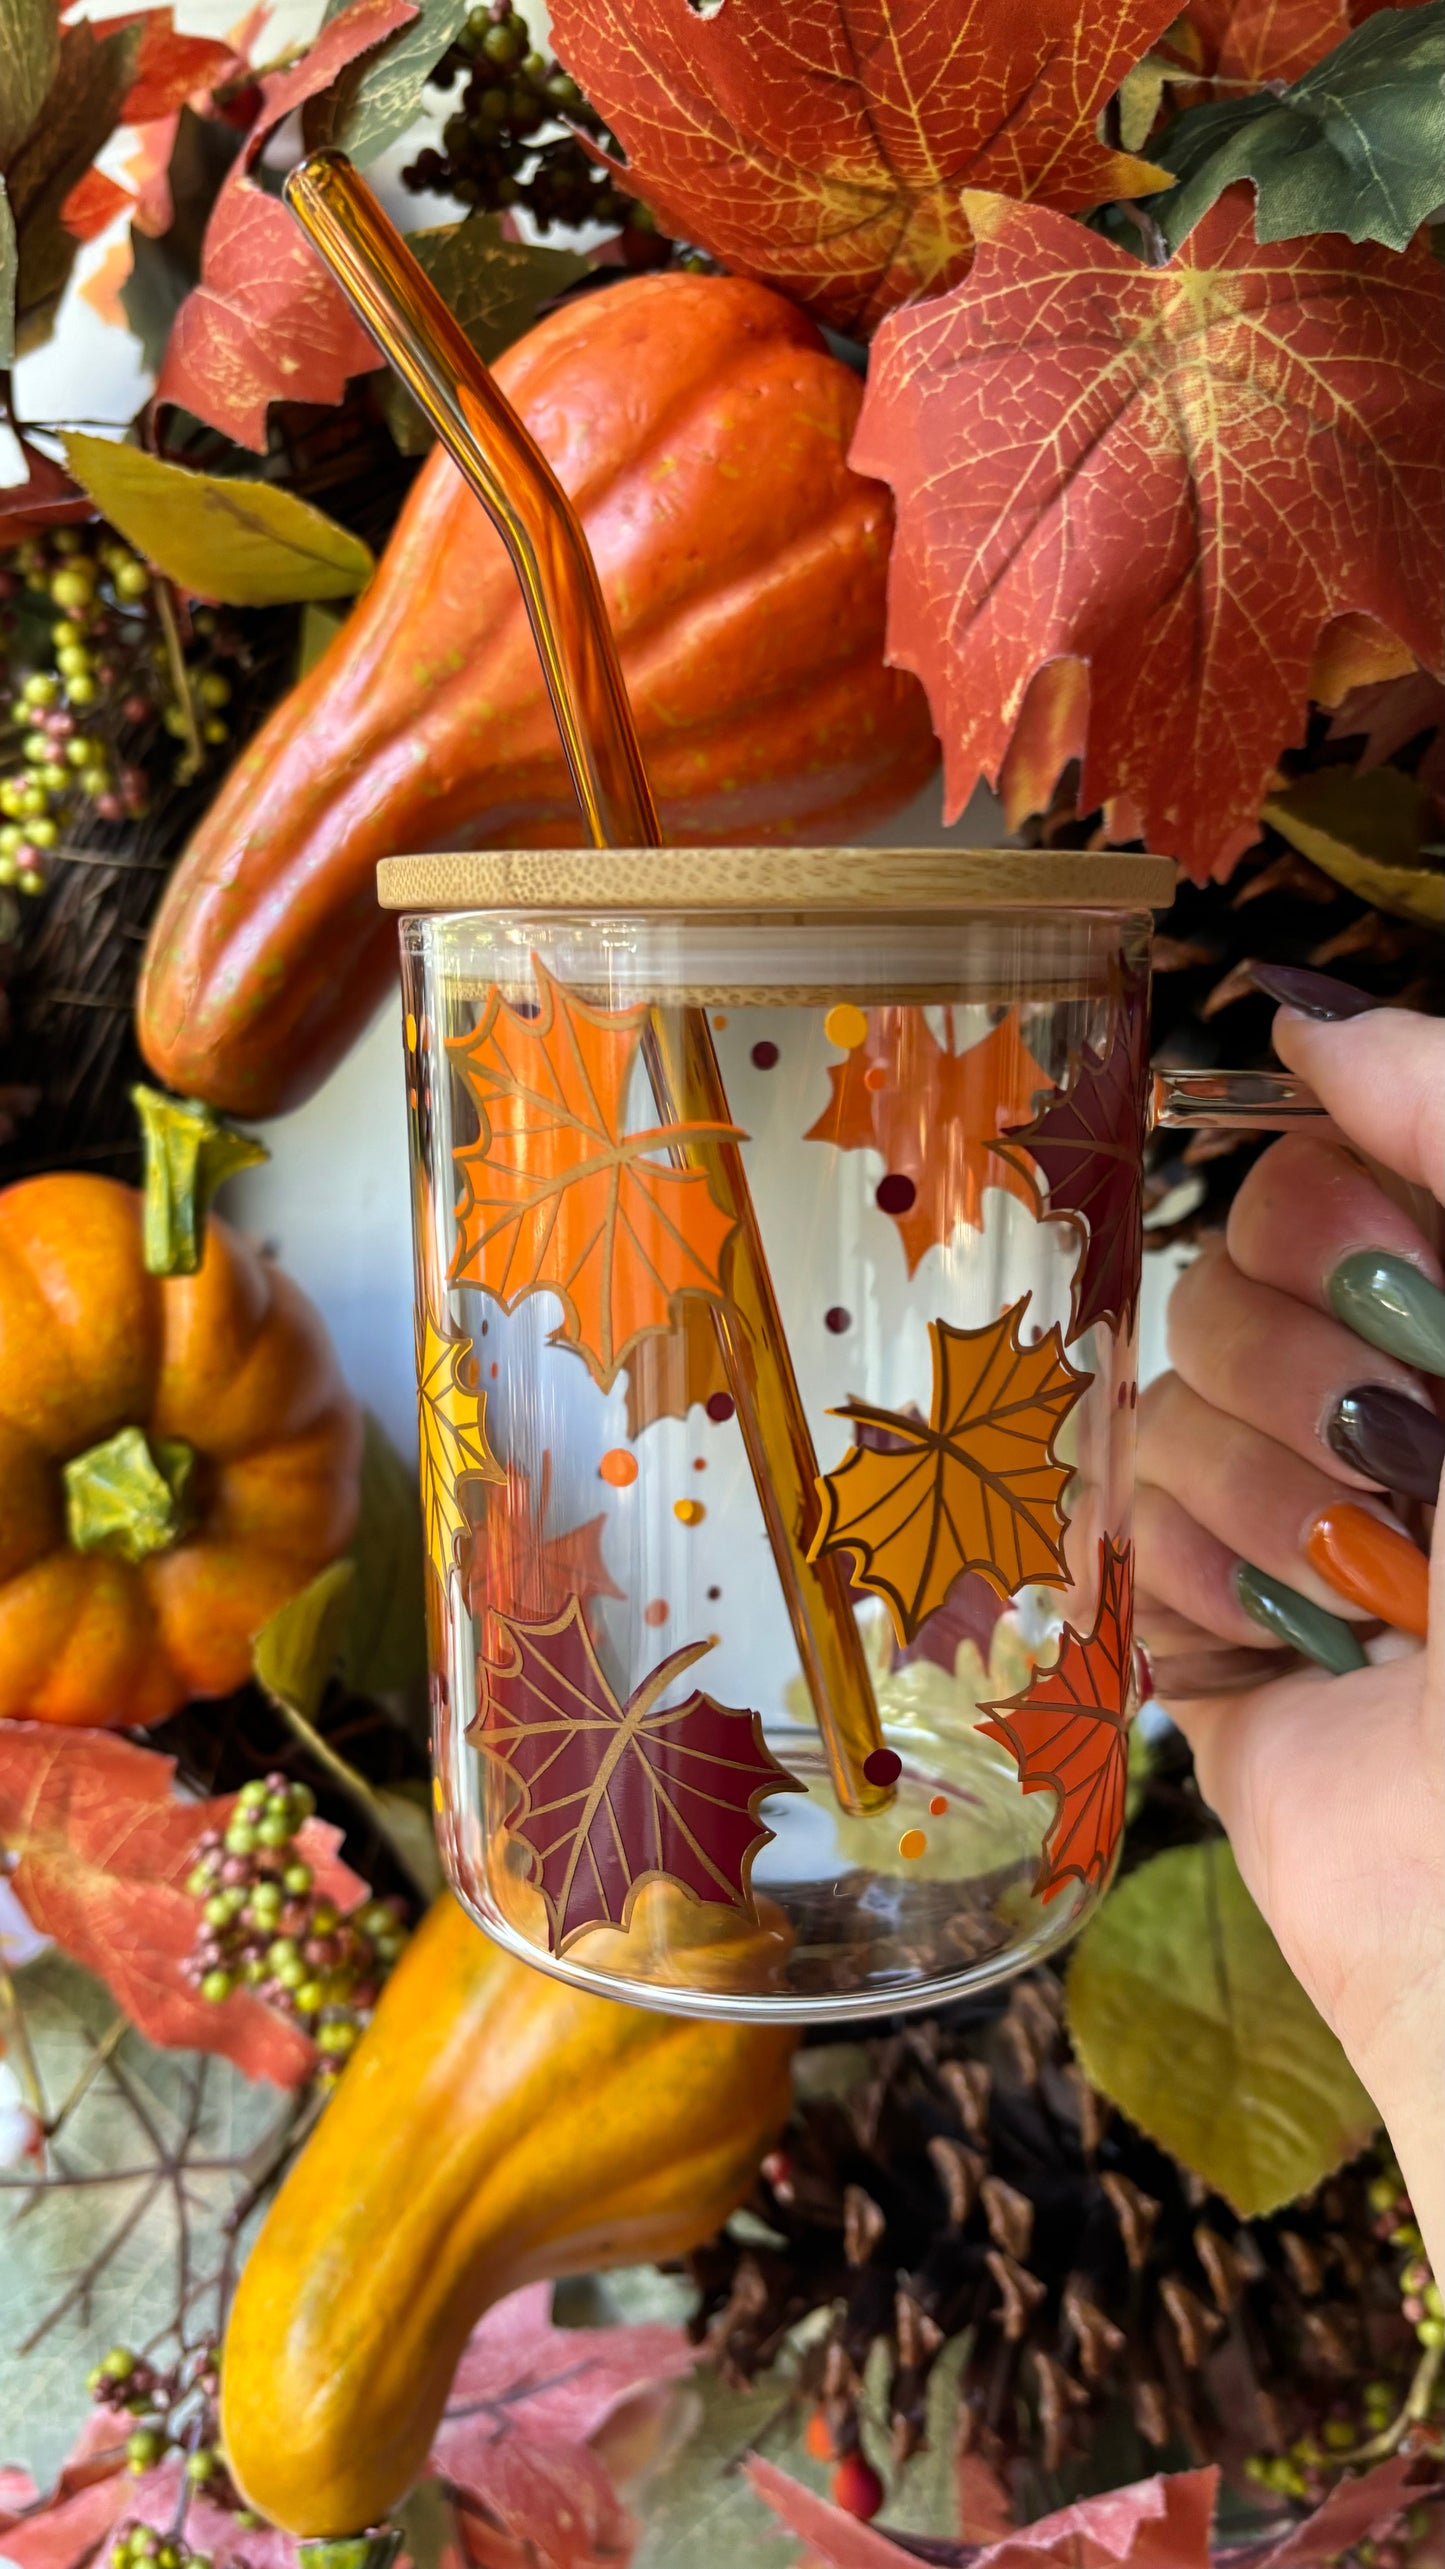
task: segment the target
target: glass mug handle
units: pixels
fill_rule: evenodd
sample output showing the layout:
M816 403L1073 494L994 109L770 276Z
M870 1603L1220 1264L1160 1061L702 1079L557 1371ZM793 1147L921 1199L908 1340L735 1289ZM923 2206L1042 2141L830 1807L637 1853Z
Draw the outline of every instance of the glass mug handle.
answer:
M1326 1112L1312 1091L1289 1071L1211 1069L1160 1067L1152 1070L1148 1130L1166 1129L1279 1131L1325 1119Z

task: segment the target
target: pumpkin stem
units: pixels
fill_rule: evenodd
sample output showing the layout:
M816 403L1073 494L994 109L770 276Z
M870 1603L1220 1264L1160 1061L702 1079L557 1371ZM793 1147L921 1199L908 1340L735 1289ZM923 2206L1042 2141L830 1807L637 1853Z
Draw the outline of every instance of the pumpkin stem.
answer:
M187 1497L195 1458L192 1447L177 1439L157 1438L149 1442L142 1430L132 1425L63 1465L67 1538L72 1548L83 1553L98 1552L136 1564L182 1540L192 1519Z
M145 1158L143 1258L147 1272L158 1275L195 1274L202 1261L206 1217L218 1188L231 1174L268 1159L268 1149L256 1138L225 1123L207 1104L169 1096L140 1083L129 1092L141 1123Z

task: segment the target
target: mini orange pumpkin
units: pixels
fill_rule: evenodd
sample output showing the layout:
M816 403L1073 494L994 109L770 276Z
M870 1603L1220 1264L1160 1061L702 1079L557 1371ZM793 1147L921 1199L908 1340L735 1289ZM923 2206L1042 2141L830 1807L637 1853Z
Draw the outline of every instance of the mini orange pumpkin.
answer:
M109 1726L155 1723L190 1698L228 1692L248 1676L251 1639L264 1620L348 1545L357 1516L361 1424L319 1317L294 1285L214 1218L196 1274L153 1277L143 1266L141 1197L102 1177L52 1173L0 1193L0 1715Z

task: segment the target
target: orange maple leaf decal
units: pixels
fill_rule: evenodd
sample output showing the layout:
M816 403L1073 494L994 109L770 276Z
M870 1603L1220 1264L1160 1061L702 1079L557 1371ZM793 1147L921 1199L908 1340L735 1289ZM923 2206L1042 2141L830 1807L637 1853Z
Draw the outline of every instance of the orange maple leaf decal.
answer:
M608 1391L639 1339L669 1326L676 1297L694 1292L722 1300L721 1257L736 1223L715 1201L705 1171L676 1164L693 1136L744 1138L733 1125L674 1123L629 1134L623 1131L628 1090L650 1012L645 1002L619 1011L601 1011L571 995L533 958L541 1005L530 1015L491 988L477 1029L451 1041L481 1119L480 1139L453 1154L466 1188L457 1210L458 1238L450 1280L482 1286L508 1312L535 1291L556 1293L566 1315L558 1336L583 1356L600 1388Z
M647 1337L632 1353L626 1365L628 1437L633 1442L650 1426L663 1417L686 1418L691 1408L723 1394L731 1397L712 1306L696 1297L684 1299L667 1334Z
M1015 1009L985 1036L960 1054L951 1049L952 1011L948 1010L950 1048L937 1042L922 1007L892 1007L868 1011L868 1036L838 1064L830 1065L831 1103L803 1138L831 1142L844 1151L870 1147L882 1155L888 1173L906 1176L915 1191L907 1210L894 1214L911 1276L930 1246L948 1242L957 1223L983 1228L983 1187L999 1187L1027 1204L1035 1199L1027 1176L996 1157L992 1147L1007 1128L1032 1112L1036 1092L1054 1085L1024 1044Z
M483 1703L470 1735L520 1788L520 1807L506 1820L507 1831L529 1851L532 1877L546 1905L550 1950L558 1954L593 1925L627 1926L637 1891L647 1882L668 1880L697 1902L725 1902L751 1918L750 1870L755 1855L774 1835L756 1814L765 1795L800 1788L767 1748L758 1713L723 1706L697 1690L669 1708L660 1699L714 1643L702 1640L670 1654L622 1705L604 1674L575 1596L558 1616L540 1625L499 1617L505 1648L497 1663L482 1663Z
M867 1436L817 1485L824 1512L809 1557L845 1550L854 1554L854 1582L886 1599L900 1643L910 1644L965 1570L980 1571L1006 1598L1026 1584L1069 1585L1062 1541L1069 1521L1060 1502L1072 1469L1054 1450L1058 1430L1092 1378L1069 1364L1057 1325L1026 1348L1021 1335L1029 1294L991 1323L969 1331L932 1321L933 1395L929 1420L852 1401L831 1414L847 1418Z
M1113 92L1175 15L1171 0L1123 0L1111 9L1079 9L1072 0L785 0L732 0L705 16L682 0L552 0L555 48L628 153L620 180L649 204L669 231L710 251L734 272L776 285L831 324L862 335L898 303L941 291L966 270L973 243L962 191L987 187L1073 209L1148 192L1163 183L1149 164L1099 143L1095 126Z
M996 780L1034 672L1063 657L1089 664L1082 811L1128 796L1154 849L1177 855L1200 881L1258 839L1260 809L1281 750L1304 735L1315 646L1325 625L1346 611L1368 615L1439 670L1445 530L1439 450L1442 362L1439 267L1423 244L1400 254L1326 235L1261 245L1254 238L1254 190L1231 187L1158 269L1047 208L969 195L980 251L962 287L885 323L875 344L852 464L893 484L899 515L890 572L889 658L924 680L945 752L947 816L960 812L982 773Z
M545 1454L538 1488L518 1465L509 1464L497 1484L484 1487L481 1513L474 1528L466 1578L468 1610L484 1619L480 1646L484 1657L502 1655L504 1618L542 1623L560 1611L570 1595L585 1609L594 1597L622 1598L624 1594L608 1572L601 1549L606 1517L602 1511L577 1526L552 1533L546 1531L550 1494L550 1457Z
M1059 1805L1045 1844L1033 1891L1046 1903L1071 1879L1101 1886L1109 1874L1125 1819L1133 1642L1133 1545L1118 1546L1106 1535L1100 1543L1100 1590L1095 1624L1086 1637L1065 1622L1059 1658L1013 1697L982 1707L991 1717L977 1726L1009 1749L1017 1761L1023 1792L1053 1791Z

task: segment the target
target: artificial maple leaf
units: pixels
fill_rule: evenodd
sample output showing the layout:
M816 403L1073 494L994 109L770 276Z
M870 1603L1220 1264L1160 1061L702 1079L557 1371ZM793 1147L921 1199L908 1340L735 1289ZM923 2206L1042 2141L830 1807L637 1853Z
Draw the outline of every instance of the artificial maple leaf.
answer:
M168 342L154 398L176 404L258 452L265 451L268 404L280 397L327 404L341 400L348 377L383 363L381 352L362 327L283 203L254 184L248 174L274 128L304 102L330 86L344 68L417 15L417 0L350 0L298 63L261 81L262 106L242 153L222 185L205 233L200 280L178 311Z
M1078 11L1068 0L793 0L781 11L766 0L733 0L705 14L678 0L552 0L551 25L556 49L627 151L622 183L652 206L667 230L710 251L734 272L777 285L832 325L862 335L898 303L942 290L966 270L973 242L963 191L986 187L1072 209L1147 192L1162 183L1146 163L1100 144L1096 123L1124 76L1172 19L1172 0L1126 0L1115 10Z
M691 1292L722 1300L721 1259L736 1222L715 1200L705 1170L677 1165L674 1155L694 1138L742 1138L733 1126L691 1121L624 1134L627 1092L651 1012L646 1003L616 1011L597 1009L570 994L533 958L540 1005L527 1015L492 987L476 1030L451 1042L480 1115L481 1138L453 1154L464 1181L450 1281L483 1286L508 1312L536 1291L556 1294L565 1313L560 1339L581 1354L602 1390L610 1389L632 1348L648 1333L669 1327L675 1298Z
M417 1353L421 1503L427 1554L445 1591L455 1566L457 1538L467 1530L469 1518L461 1503L461 1488L467 1481L506 1485L508 1475L491 1448L486 1431L486 1393L475 1387L476 1355L470 1337L444 1337L426 1312Z
M947 1011L949 1043L938 1042L921 1007L890 1007L869 1011L865 1040L829 1069L831 1103L803 1138L851 1150L870 1147L882 1156L887 1173L907 1176L915 1191L908 1209L894 1215L911 1277L930 1246L948 1244L958 1223L982 1229L984 1186L999 1186L1026 1203L1033 1197L1026 1175L999 1162L991 1147L1001 1132L1031 1110L1037 1091L1051 1085L1048 1074L1029 1053L1013 1008L986 1035L960 1053L952 1049L952 1011Z
M1124 1825L1127 1780L1129 1696L1132 1677L1133 1545L1116 1546L1108 1535L1101 1539L1099 1599L1093 1629L1085 1636L1065 1621L1058 1658L1013 1696L983 1705L979 1729L1008 1748L1016 1760L1023 1792L1053 1791L1057 1800L1056 1816L1047 1834L1033 1891L1046 1904L1072 1879L1098 1887L1107 1879Z
M179 2506L184 2504L188 2541L221 2569L296 2569L298 2542L272 2525L243 2525L234 2509L217 2503L188 2481L179 2455L138 2475L129 2468L125 2434L113 2411L93 2411L53 2489L43 2499L34 2491L27 2502L16 2487L19 2505L7 2505L0 2490L0 2533L4 2538L4 2557L20 2569L88 2569L106 2543L123 2526L148 2526L163 2540L171 2535Z
M227 1827L236 1797L181 1801L173 1795L174 1760L103 1731L12 1721L0 1725L0 1843L18 1860L10 1884L33 1925L105 1982L132 2022L155 2044L224 2054L249 2076L290 2087L302 2084L317 2064L315 2048L292 2023L244 1989L219 2002L204 2000L185 1974L197 1937L199 1906L184 1887L203 1832ZM313 1818L298 1832L297 1847L324 1892L346 1911L366 1896L366 1885L337 1856L341 1832Z
M1067 1217L1083 1235L1073 1282L1069 1344L1095 1324L1109 1324L1129 1335L1135 1325L1142 1274L1142 1170L1147 1111L1147 999L1142 985L1126 990L1103 1057L1086 1044L1076 1058L1069 1081L1030 1124L1015 1129L1007 1143L995 1146L1021 1171L1034 1164L1048 1184L1048 1215Z
M1210 2569L1209 2531L1220 2473L1214 2467L1160 2476L1088 2497L980 2548L970 2543L941 2547L929 2555L967 2569L1042 2569L1042 2564L1057 2563L1060 2569ZM808 2542L809 2558L827 2569L900 2569L917 2554L894 2543L881 2528L862 2525L799 2484L773 2464L753 2454L744 2465L750 2484L785 2526Z
M1033 673L1062 654L1088 662L1090 702L1080 808L1130 796L1153 846L1180 857L1197 880L1227 867L1259 834L1258 813L1281 749L1303 736L1313 651L1323 625L1348 610L1371 614L1428 666L1439 667L1445 549L1439 443L1443 358L1439 268L1423 245L1398 255L1331 236L1258 245L1251 188L1227 190L1166 266L1155 268L1047 208L969 196L980 251L968 280L948 296L887 321L876 344L851 463L894 484L899 523L890 568L889 655L926 684L945 753L948 816L961 811L981 772L996 779Z
M467 1570L468 1610L484 1619L480 1643L483 1658L505 1654L506 1641L499 1617L510 1616L535 1624L550 1621L574 1594L585 1609L594 1597L622 1598L624 1594L607 1571L601 1548L606 1519L604 1512L558 1534L545 1531L550 1499L550 1455L544 1455L539 1489L534 1493L530 1476L510 1462L498 1483L486 1485Z
M646 1429L662 1417L686 1418L690 1409L728 1391L727 1375L712 1304L690 1295L680 1303L671 1328L664 1334L645 1337L633 1350L625 1365L628 1436L634 1442Z
M1187 0L1186 8L1159 48L1167 57L1199 72L1201 80L1226 90L1255 89L1271 83L1290 83L1326 56L1349 34L1352 20L1344 0Z
M1092 1378L1069 1364L1056 1325L1026 1347L1021 1339L1028 1294L991 1324L961 1331L938 1319L929 1324L933 1356L933 1396L928 1421L851 1401L835 1412L876 1441L860 1442L817 1485L823 1511L809 1558L847 1550L855 1556L854 1582L886 1599L899 1642L910 1644L965 1570L980 1571L1006 1598L1027 1584L1069 1585L1062 1541L1069 1521L1060 1502L1072 1469L1054 1450L1057 1432Z
M697 2353L680 2330L656 2324L559 2330L551 2321L552 2285L540 2282L513 2294L482 2319L461 2356L429 2466L463 2500L457 2523L460 2549L474 2565L527 2560L540 2569L594 2569L629 2558L636 2531L620 2501L605 2460L590 2443L621 2405L692 2370Z
M664 1710L660 1698L714 1644L695 1642L669 1655L621 1705L602 1669L575 1596L560 1615L540 1625L498 1615L510 1653L505 1664L482 1663L483 1704L470 1734L519 1786L522 1801L505 1825L532 1857L532 1878L545 1903L551 1952L558 1953L593 1926L627 1927L635 1894L647 1882L668 1880L697 1902L724 1902L753 1917L749 1878L754 1857L773 1835L755 1809L765 1795L798 1787L768 1749L757 1713L723 1706L699 1690Z
M142 31L130 88L123 104L122 121L133 126L168 116L200 93L209 91L243 68L242 60L229 42L175 30L171 9L148 11L142 22Z

